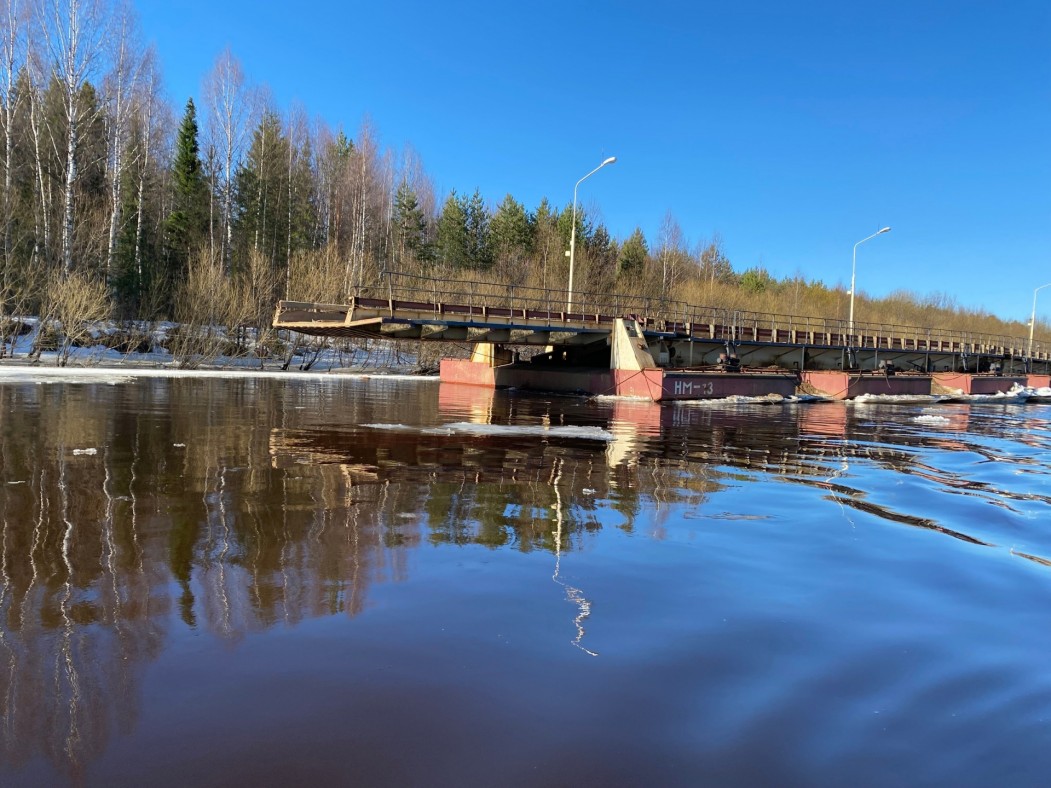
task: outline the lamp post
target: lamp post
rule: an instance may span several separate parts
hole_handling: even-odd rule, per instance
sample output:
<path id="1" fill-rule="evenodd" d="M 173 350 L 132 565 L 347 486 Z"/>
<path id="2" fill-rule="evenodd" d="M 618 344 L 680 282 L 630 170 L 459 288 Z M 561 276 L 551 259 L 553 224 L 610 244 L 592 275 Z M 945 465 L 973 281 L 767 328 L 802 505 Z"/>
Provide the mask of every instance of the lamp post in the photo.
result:
<path id="1" fill-rule="evenodd" d="M 616 162 L 616 157 L 611 156 L 603 161 L 600 165 L 588 173 L 575 183 L 574 190 L 572 216 L 572 221 L 571 240 L 569 254 L 569 270 L 567 294 L 567 312 L 572 310 L 574 269 L 575 255 L 576 208 L 577 200 L 577 189 L 582 182 L 602 168 Z"/>
<path id="2" fill-rule="evenodd" d="M 1035 321 L 1037 298 L 1038 291 L 1051 286 L 1051 282 L 1034 289 L 1033 300 L 1033 304 L 1030 323 L 1029 326 L 1029 345 L 1028 352 L 1030 364 L 1031 364 L 1032 360 L 1034 337 Z"/>
<path id="3" fill-rule="evenodd" d="M 854 245 L 853 250 L 852 270 L 848 327 L 849 334 L 853 336 L 854 330 L 854 312 L 856 273 L 856 257 L 857 247 L 861 244 L 881 234 L 889 232 L 892 229 L 888 226 L 881 229 L 875 233 L 859 241 Z"/>

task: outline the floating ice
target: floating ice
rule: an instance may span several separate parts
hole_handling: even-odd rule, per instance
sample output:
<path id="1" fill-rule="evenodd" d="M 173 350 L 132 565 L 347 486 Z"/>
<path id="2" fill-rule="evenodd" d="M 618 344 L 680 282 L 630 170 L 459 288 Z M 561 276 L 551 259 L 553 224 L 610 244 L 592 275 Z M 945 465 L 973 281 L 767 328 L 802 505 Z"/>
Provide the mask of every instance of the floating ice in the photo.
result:
<path id="1" fill-rule="evenodd" d="M 422 434 L 440 435 L 459 434 L 472 434 L 486 436 L 536 436 L 548 438 L 573 438 L 604 441 L 614 441 L 614 435 L 601 427 L 581 426 L 508 425 L 494 424 L 482 424 L 466 422 L 455 422 L 439 426 L 420 429 L 403 424 L 374 423 L 361 425 L 366 428 L 393 431 L 418 431 Z"/>
<path id="2" fill-rule="evenodd" d="M 85 448 L 83 449 L 74 449 L 72 453 L 76 456 L 83 455 L 93 456 L 97 454 L 97 448 Z"/>
<path id="3" fill-rule="evenodd" d="M 611 433 L 599 427 L 577 426 L 508 425 L 488 424 L 478 424 L 466 422 L 445 424 L 439 428 L 431 429 L 426 432 L 439 433 L 449 432 L 499 436 L 528 436 L 576 438 L 605 441 L 611 441 L 615 438 Z"/>
<path id="4" fill-rule="evenodd" d="M 613 434 L 603 428 L 590 426 L 559 426 L 480 424 L 465 422 L 444 424 L 438 428 L 427 429 L 422 432 L 433 434 L 461 433 L 497 436 L 530 436 L 572 438 L 605 441 L 615 440 Z"/>
<path id="5" fill-rule="evenodd" d="M 989 394 L 977 394 L 967 395 L 957 398 L 965 401 L 982 402 L 992 402 L 1003 403 L 1024 402 L 1032 396 L 1032 390 L 1015 383 L 1008 391 Z"/>
<path id="6" fill-rule="evenodd" d="M 759 396 L 732 395 L 724 398 L 714 398 L 674 400 L 674 404 L 678 405 L 696 407 L 717 407 L 729 405 L 793 405 L 832 402 L 831 398 L 819 395 L 803 394 L 784 396 L 774 393 Z"/>
<path id="7" fill-rule="evenodd" d="M 919 423 L 934 425 L 947 425 L 951 422 L 947 417 L 934 415 L 921 415 L 919 416 L 913 417 L 912 421 Z"/>
<path id="8" fill-rule="evenodd" d="M 847 401 L 858 405 L 877 404 L 929 404 L 941 402 L 951 398 L 945 395 L 893 394 L 874 394 L 866 393 Z"/>

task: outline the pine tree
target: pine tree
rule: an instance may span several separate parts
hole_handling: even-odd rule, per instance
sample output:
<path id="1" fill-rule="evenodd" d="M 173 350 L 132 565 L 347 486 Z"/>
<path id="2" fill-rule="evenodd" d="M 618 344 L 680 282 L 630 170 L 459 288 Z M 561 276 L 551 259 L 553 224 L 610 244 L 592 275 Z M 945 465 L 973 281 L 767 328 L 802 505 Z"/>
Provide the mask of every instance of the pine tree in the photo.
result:
<path id="1" fill-rule="evenodd" d="M 559 233 L 567 250 L 569 249 L 573 226 L 573 215 L 572 204 L 566 206 L 557 217 L 556 222 Z M 586 245 L 592 232 L 592 223 L 583 210 L 578 207 L 576 214 L 576 241 L 578 250 L 581 245 Z"/>
<path id="2" fill-rule="evenodd" d="M 523 206 L 508 193 L 490 221 L 490 231 L 494 263 L 499 267 L 503 280 L 511 284 L 520 284 L 526 281 L 528 260 L 533 244 L 533 230 L 529 215 Z"/>
<path id="3" fill-rule="evenodd" d="M 490 267 L 493 261 L 492 246 L 490 234 L 490 217 L 478 189 L 466 203 L 467 257 L 467 265 L 474 269 L 486 269 Z"/>
<path id="4" fill-rule="evenodd" d="M 648 251 L 646 241 L 641 228 L 637 227 L 621 247 L 619 259 L 619 274 L 636 277 L 644 272 Z"/>
<path id="5" fill-rule="evenodd" d="M 493 252 L 498 261 L 523 256 L 529 253 L 532 245 L 532 230 L 529 217 L 524 207 L 508 193 L 498 208 L 490 223 Z"/>
<path id="6" fill-rule="evenodd" d="M 564 282 L 568 267 L 568 260 L 563 253 L 568 250 L 568 237 L 564 246 L 558 236 L 557 219 L 548 199 L 543 197 L 531 219 L 532 244 L 535 264 L 540 268 L 534 274 L 541 288 L 555 287 L 555 282 Z"/>
<path id="7" fill-rule="evenodd" d="M 605 225 L 600 223 L 595 228 L 587 240 L 585 246 L 589 262 L 583 280 L 585 284 L 585 288 L 593 292 L 606 292 L 614 289 L 618 266 L 619 248 L 617 243 L 610 235 Z"/>
<path id="8" fill-rule="evenodd" d="M 437 256 L 441 263 L 452 268 L 464 268 L 468 262 L 468 234 L 467 218 L 468 206 L 466 198 L 461 197 L 453 190 L 447 198 L 438 221 L 437 234 Z"/>

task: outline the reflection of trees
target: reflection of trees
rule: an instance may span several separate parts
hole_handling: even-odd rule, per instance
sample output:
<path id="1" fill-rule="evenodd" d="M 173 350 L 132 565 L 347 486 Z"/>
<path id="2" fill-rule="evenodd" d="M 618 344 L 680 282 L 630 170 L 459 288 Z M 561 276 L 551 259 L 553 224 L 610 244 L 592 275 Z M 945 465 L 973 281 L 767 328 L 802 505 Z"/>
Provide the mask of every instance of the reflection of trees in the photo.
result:
<path id="1" fill-rule="evenodd" d="M 132 445 L 107 445 L 108 416 L 74 391 L 46 387 L 38 389 L 0 389 L 2 412 L 19 416 L 2 424 L 0 509 L 3 531 L 0 543 L 0 698 L 3 762 L 16 765 L 27 761 L 40 748 L 71 777 L 81 774 L 88 758 L 102 751 L 112 730 L 129 730 L 137 714 L 137 687 L 144 664 L 158 653 L 163 637 L 161 617 L 166 611 L 165 577 L 149 559 L 141 541 L 135 501 L 141 490 L 135 477 L 139 459 Z M 129 449 L 130 461 L 115 463 L 114 454 Z M 93 448 L 97 454 L 78 453 Z"/>
<path id="2" fill-rule="evenodd" d="M 162 380 L 119 386 L 0 386 L 0 662 L 0 759 L 16 765 L 43 752 L 74 777 L 113 734 L 134 724 L 142 674 L 178 622 L 234 642 L 248 633 L 317 616 L 358 614 L 367 607 L 372 584 L 406 578 L 412 549 L 424 544 L 468 545 L 550 551 L 556 561 L 582 546 L 586 534 L 610 526 L 631 530 L 644 520 L 658 539 L 684 509 L 701 509 L 714 493 L 757 471 L 790 483 L 817 486 L 850 506 L 910 525 L 945 530 L 932 521 L 878 508 L 837 471 L 845 460 L 864 461 L 921 477 L 944 488 L 1009 500 L 1011 493 L 982 488 L 922 462 L 921 449 L 988 452 L 963 412 L 950 411 L 949 436 L 909 429 L 838 404 L 795 408 L 662 406 L 648 403 L 581 405 L 487 394 L 436 402 L 425 390 L 392 388 L 389 397 L 366 397 L 340 387 L 260 380 Z M 447 434 L 417 426 L 463 419 L 504 424 L 603 426 L 615 436 L 609 445 L 570 436 Z M 579 645 L 588 608 L 582 591 L 566 589 L 576 608 Z M 404 430 L 361 427 L 378 423 L 405 425 Z"/>
<path id="3" fill-rule="evenodd" d="M 281 423 L 285 402 L 271 391 L 251 396 L 255 384 L 156 381 L 134 386 L 0 386 L 1 412 L 18 416 L 0 421 L 0 759 L 13 768 L 42 753 L 73 779 L 116 731 L 129 730 L 137 716 L 141 673 L 161 649 L 172 611 L 189 627 L 202 627 L 229 640 L 275 624 L 294 624 L 305 616 L 360 612 L 366 606 L 368 585 L 380 579 L 405 577 L 405 547 L 419 542 L 417 521 L 392 516 L 393 511 L 419 511 L 419 505 L 388 485 L 361 485 L 362 477 L 339 465 L 271 467 L 268 440 L 272 425 Z M 291 386 L 284 392 L 293 397 L 310 394 Z"/>

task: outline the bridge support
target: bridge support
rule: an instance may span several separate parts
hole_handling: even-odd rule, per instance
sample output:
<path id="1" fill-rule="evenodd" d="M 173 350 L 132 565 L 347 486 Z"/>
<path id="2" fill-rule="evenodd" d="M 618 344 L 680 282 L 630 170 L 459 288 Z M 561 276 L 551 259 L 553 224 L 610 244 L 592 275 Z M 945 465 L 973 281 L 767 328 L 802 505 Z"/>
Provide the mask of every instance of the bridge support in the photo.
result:
<path id="1" fill-rule="evenodd" d="M 441 378 L 444 383 L 457 383 L 488 387 L 632 397 L 655 401 L 711 399 L 739 396 L 744 397 L 793 396 L 797 379 L 794 373 L 769 373 L 698 371 L 659 368 L 636 320 L 616 319 L 611 334 L 608 366 L 604 368 L 566 358 L 556 348 L 531 362 L 516 362 L 510 353 L 498 345 L 479 343 L 470 359 L 442 359 Z"/>
<path id="2" fill-rule="evenodd" d="M 509 350 L 498 344 L 486 342 L 479 342 L 474 345 L 471 358 L 470 363 L 474 363 L 483 364 L 490 368 L 494 368 L 503 365 L 512 363 L 514 360 L 514 354 Z"/>
<path id="3" fill-rule="evenodd" d="M 655 369 L 657 365 L 648 348 L 648 343 L 634 320 L 623 319 L 617 318 L 614 323 L 611 339 L 612 343 L 610 369 L 636 372 L 646 369 Z"/>

